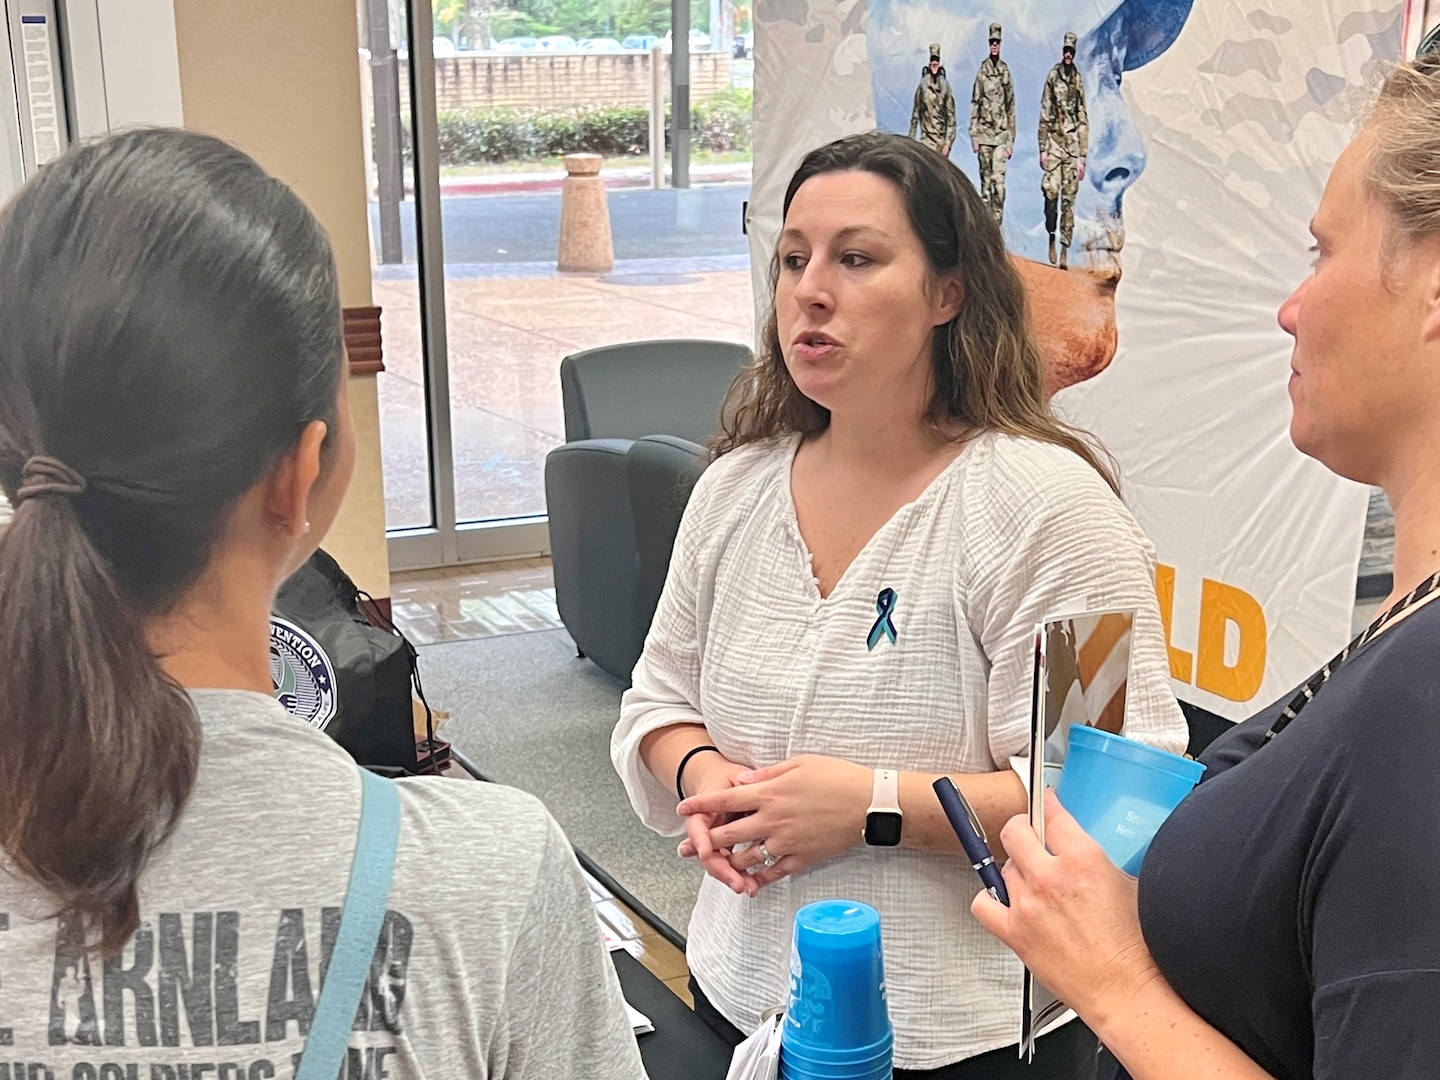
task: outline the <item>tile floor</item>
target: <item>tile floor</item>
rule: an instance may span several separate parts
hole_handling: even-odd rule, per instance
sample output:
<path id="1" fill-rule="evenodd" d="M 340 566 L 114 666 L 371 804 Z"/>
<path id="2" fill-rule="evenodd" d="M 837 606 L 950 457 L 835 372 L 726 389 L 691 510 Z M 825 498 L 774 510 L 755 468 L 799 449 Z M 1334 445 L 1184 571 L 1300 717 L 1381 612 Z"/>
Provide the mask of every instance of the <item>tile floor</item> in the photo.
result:
<path id="1" fill-rule="evenodd" d="M 550 561 L 543 558 L 391 574 L 391 595 L 394 624 L 415 644 L 420 645 L 560 628 Z"/>

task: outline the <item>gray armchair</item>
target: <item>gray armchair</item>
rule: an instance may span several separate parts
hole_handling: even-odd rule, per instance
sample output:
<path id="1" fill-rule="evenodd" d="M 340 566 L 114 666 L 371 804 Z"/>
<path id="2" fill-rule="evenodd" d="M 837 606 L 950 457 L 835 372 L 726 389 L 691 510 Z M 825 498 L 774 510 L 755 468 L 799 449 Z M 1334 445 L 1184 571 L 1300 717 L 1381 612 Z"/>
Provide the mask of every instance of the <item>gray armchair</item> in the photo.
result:
<path id="1" fill-rule="evenodd" d="M 674 436 L 654 435 L 634 441 L 627 454 L 627 480 L 638 554 L 640 611 L 647 631 L 663 590 L 673 547 L 690 493 L 708 463 L 708 454 L 703 446 Z"/>
<path id="2" fill-rule="evenodd" d="M 671 340 L 629 343 L 569 355 L 561 362 L 561 385 L 567 442 L 546 456 L 545 480 L 557 608 L 580 653 L 614 676 L 628 682 L 658 602 L 685 501 L 707 462 L 703 444 L 717 430 L 724 394 L 752 355 L 746 346 L 716 341 Z"/>

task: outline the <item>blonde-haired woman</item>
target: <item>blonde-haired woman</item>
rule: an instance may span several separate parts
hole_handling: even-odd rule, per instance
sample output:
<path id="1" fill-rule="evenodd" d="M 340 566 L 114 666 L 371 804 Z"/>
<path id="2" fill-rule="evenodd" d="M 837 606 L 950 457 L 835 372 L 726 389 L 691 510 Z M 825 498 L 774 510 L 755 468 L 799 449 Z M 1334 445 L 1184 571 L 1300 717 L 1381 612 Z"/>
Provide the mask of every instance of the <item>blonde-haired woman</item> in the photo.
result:
<path id="1" fill-rule="evenodd" d="M 1434 460 L 1440 441 L 1440 59 L 1428 57 L 1393 71 L 1368 122 L 1335 164 L 1313 223 L 1316 265 L 1279 311 L 1280 326 L 1294 338 L 1289 384 L 1294 445 L 1342 476 L 1384 487 L 1396 510 L 1395 590 L 1376 624 L 1304 685 L 1224 736 L 1205 752 L 1206 778 L 1157 835 L 1137 884 L 1109 866 L 1102 853 L 1053 802 L 1045 853 L 1023 821 L 1005 826 L 1011 909 L 976 898 L 975 915 L 1012 946 L 1089 1022 L 1135 1080 L 1240 1080 L 1375 1077 L 1397 1080 L 1436 1076 L 1440 1061 L 1440 818 L 1435 796 L 1435 766 L 1440 760 L 1440 605 L 1440 475 Z"/>
<path id="2" fill-rule="evenodd" d="M 1049 414 L 1020 280 L 1006 255 L 997 225 L 962 172 L 938 154 L 899 136 L 871 133 L 841 140 L 808 154 L 789 185 L 775 265 L 775 299 L 760 359 L 735 385 L 726 432 L 686 511 L 662 600 L 611 745 L 615 764 L 643 821 L 681 843 L 707 869 L 688 938 L 697 1009 L 732 1041 L 787 995 L 791 918 L 801 904 L 837 895 L 870 903 L 882 913 L 897 1076 L 1004 1077 L 1023 1069 L 1012 1051 L 1021 968 L 964 910 L 972 875 L 928 785 L 942 773 L 954 776 L 992 832 L 1026 804 L 1023 786 L 1008 762 L 1027 745 L 1034 624 L 1043 617 L 1079 608 L 1138 607 L 1129 695 L 1129 733 L 1175 751 L 1184 748 L 1186 729 L 1170 689 L 1149 544 L 1116 495 L 1107 465 L 1085 439 Z M 1094 1070 L 1095 1040 L 1080 1024 L 1049 1036 L 1029 1077 L 1081 1077 Z M 903 817 L 883 811 L 893 798 Z"/>

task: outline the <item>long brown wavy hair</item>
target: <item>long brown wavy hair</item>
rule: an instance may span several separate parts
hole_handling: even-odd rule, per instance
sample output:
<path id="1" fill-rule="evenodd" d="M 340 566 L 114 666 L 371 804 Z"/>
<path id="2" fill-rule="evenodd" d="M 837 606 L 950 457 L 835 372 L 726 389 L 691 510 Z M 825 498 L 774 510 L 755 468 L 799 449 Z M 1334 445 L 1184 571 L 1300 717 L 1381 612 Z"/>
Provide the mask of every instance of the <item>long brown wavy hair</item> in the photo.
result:
<path id="1" fill-rule="evenodd" d="M 958 276 L 964 284 L 964 302 L 955 319 L 935 331 L 933 338 L 934 393 L 924 419 L 936 432 L 964 431 L 963 438 L 988 429 L 1050 443 L 1069 449 L 1097 471 L 1114 491 L 1119 491 L 1113 462 L 1089 435 L 1054 416 L 1045 395 L 1041 357 L 1031 329 L 1024 284 L 1006 252 L 999 227 L 965 174 L 946 158 L 911 139 L 878 131 L 842 138 L 808 153 L 791 179 L 783 203 L 785 217 L 800 186 L 819 174 L 863 170 L 891 181 L 902 195 L 911 226 L 923 245 L 932 274 Z M 780 270 L 778 251 L 770 266 L 771 306 L 763 328 L 761 351 L 731 387 L 723 409 L 721 430 L 710 446 L 715 457 L 750 443 L 790 433 L 813 434 L 828 427 L 830 412 L 801 393 L 787 370 L 778 333 L 775 290 Z"/>

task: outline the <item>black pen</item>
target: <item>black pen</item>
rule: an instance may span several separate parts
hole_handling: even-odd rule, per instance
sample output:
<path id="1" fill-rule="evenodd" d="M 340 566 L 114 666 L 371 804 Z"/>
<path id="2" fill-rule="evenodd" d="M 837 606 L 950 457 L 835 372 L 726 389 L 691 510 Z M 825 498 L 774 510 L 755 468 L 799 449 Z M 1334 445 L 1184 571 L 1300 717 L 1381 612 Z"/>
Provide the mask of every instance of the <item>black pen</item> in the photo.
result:
<path id="1" fill-rule="evenodd" d="M 973 867 L 979 875 L 983 884 L 992 897 L 1002 904 L 1009 906 L 1009 898 L 1000 869 L 996 864 L 982 827 L 972 808 L 949 776 L 941 776 L 932 786 L 949 821 Z"/>

